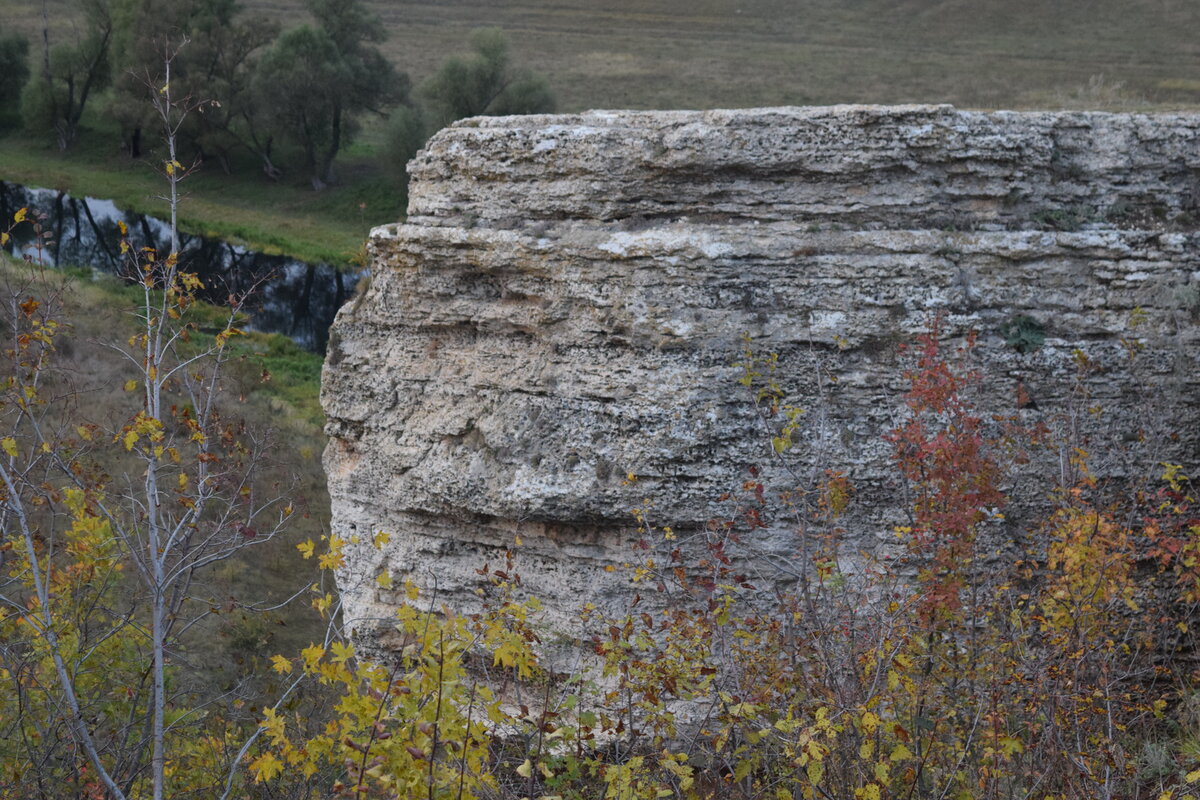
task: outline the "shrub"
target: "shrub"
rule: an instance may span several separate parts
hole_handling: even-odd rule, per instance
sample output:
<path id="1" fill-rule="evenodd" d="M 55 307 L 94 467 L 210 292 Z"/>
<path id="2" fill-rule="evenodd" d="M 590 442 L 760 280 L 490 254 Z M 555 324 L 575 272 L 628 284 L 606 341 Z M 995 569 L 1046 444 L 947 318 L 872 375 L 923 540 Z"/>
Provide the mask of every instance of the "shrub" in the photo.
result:
<path id="1" fill-rule="evenodd" d="M 1031 549 L 1003 562 L 989 555 L 988 528 L 1002 517 L 1009 453 L 1043 445 L 1047 435 L 983 419 L 966 398 L 978 375 L 963 366 L 974 339 L 967 339 L 960 357 L 945 357 L 936 328 L 914 348 L 903 421 L 887 435 L 911 499 L 911 524 L 895 529 L 901 556 L 892 560 L 842 552 L 839 522 L 854 494 L 847 475 L 831 471 L 796 495 L 806 499 L 795 507 L 812 540 L 794 588 L 765 601 L 726 546 L 765 524 L 770 506 L 755 472 L 731 501 L 731 514 L 693 537 L 703 557 L 690 560 L 677 532 L 637 515 L 645 549 L 631 576 L 640 591 L 662 593 L 661 612 L 640 612 L 636 596 L 625 614 L 605 615 L 589 604 L 580 609 L 581 645 L 594 656 L 573 675 L 555 675 L 539 664 L 538 604 L 513 600 L 519 581 L 512 553 L 504 570 L 484 571 L 484 612 L 466 619 L 445 608 L 417 607 L 415 589 L 398 615 L 401 644 L 390 665 L 352 664 L 352 651 L 316 652 L 302 669 L 338 686 L 342 700 L 326 737 L 294 742 L 273 715 L 265 720 L 276 747 L 257 768 L 261 779 L 316 752 L 341 773 L 343 796 L 399 797 L 690 798 L 1086 798 L 1177 797 L 1200 776 L 1193 751 L 1176 745 L 1183 723 L 1169 720 L 1196 692 L 1188 661 L 1192 615 L 1200 593 L 1200 527 L 1182 468 L 1168 464 L 1156 488 L 1101 506 L 1082 451 L 1076 452 L 1078 484 L 1060 489 Z M 788 411 L 772 375 L 777 363 L 747 349 L 744 382 L 772 425 L 773 452 L 797 446 L 799 415 Z M 340 543 L 333 541 L 326 566 L 337 566 Z"/>

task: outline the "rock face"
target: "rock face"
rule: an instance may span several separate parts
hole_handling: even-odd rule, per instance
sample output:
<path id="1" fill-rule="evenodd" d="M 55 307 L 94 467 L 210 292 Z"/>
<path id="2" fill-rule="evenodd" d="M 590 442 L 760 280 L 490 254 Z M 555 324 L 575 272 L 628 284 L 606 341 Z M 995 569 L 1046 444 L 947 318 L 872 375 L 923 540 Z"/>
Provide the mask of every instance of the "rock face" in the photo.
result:
<path id="1" fill-rule="evenodd" d="M 1198 352 L 1200 305 L 1200 115 L 959 112 L 947 106 L 764 109 L 702 112 L 617 112 L 466 120 L 438 134 L 411 165 L 409 221 L 372 232 L 370 290 L 341 312 L 333 329 L 321 392 L 331 438 L 325 455 L 336 535 L 351 540 L 341 579 L 348 617 L 360 624 L 389 616 L 398 596 L 375 586 L 380 573 L 434 587 L 450 605 L 471 606 L 479 566 L 498 567 L 519 536 L 518 571 L 562 625 L 583 600 L 619 605 L 631 596 L 628 574 L 603 568 L 630 561 L 638 507 L 683 540 L 729 510 L 721 495 L 740 489 L 755 465 L 770 508 L 781 490 L 810 486 L 828 469 L 844 471 L 855 488 L 844 547 L 849 552 L 886 546 L 904 511 L 903 488 L 882 435 L 901 419 L 907 358 L 897 350 L 938 316 L 951 346 L 972 329 L 980 336 L 972 358 L 985 377 L 973 396 L 982 412 L 1058 432 L 1025 469 L 1032 481 L 1056 474 L 1070 445 L 1089 448 L 1095 475 L 1118 478 L 1151 471 L 1157 461 L 1195 464 L 1200 423 Z M 745 335 L 754 353 L 778 353 L 777 379 L 790 404 L 803 408 L 793 449 L 775 459 L 766 422 L 743 386 Z M 768 513 L 768 526 L 743 535 L 741 548 L 786 574 L 801 550 L 795 521 Z M 1048 487 L 1039 483 L 994 526 L 1001 540 L 1031 535 Z M 380 550 L 369 543 L 378 530 L 392 537 Z"/>

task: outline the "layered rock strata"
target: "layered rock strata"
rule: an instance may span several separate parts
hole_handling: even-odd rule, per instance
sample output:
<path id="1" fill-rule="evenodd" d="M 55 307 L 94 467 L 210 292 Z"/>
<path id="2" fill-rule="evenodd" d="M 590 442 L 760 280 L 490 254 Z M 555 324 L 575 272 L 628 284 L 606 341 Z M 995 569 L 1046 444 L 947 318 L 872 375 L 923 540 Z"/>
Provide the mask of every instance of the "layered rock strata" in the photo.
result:
<path id="1" fill-rule="evenodd" d="M 370 288 L 337 316 L 321 389 L 330 440 L 325 455 L 336 535 L 351 541 L 341 579 L 348 618 L 361 624 L 388 617 L 399 596 L 375 584 L 380 574 L 432 587 L 452 606 L 471 607 L 481 565 L 498 566 L 514 543 L 524 584 L 564 627 L 582 601 L 621 605 L 633 594 L 626 571 L 604 569 L 631 561 L 635 507 L 684 539 L 730 509 L 722 494 L 740 489 L 754 466 L 766 488 L 767 526 L 742 536 L 762 590 L 790 571 L 801 549 L 794 520 L 770 513 L 779 493 L 839 469 L 855 487 L 843 544 L 848 553 L 885 547 L 904 512 L 903 488 L 882 435 L 901 419 L 908 359 L 898 350 L 939 316 L 949 346 L 978 331 L 973 360 L 985 379 L 972 396 L 984 416 L 1049 427 L 1059 444 L 1031 452 L 1028 498 L 992 525 L 998 542 L 1031 536 L 1068 445 L 1089 448 L 1095 475 L 1121 479 L 1167 461 L 1195 464 L 1200 433 L 1197 350 L 1200 310 L 1200 115 L 964 112 L 941 106 L 851 107 L 695 112 L 615 112 L 465 120 L 438 134 L 412 164 L 408 222 L 372 231 Z M 790 404 L 804 409 L 791 451 L 776 459 L 768 428 L 742 384 L 747 336 L 756 354 L 778 353 L 777 379 Z M 380 550 L 369 542 L 381 530 L 391 537 Z"/>

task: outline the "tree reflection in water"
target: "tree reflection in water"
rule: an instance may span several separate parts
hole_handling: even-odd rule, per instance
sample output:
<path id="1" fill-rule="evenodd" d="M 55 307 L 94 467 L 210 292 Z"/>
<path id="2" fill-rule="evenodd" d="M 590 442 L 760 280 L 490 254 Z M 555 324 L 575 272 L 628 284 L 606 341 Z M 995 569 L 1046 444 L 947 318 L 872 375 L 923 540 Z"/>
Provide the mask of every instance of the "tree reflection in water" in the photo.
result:
<path id="1" fill-rule="evenodd" d="M 252 290 L 249 327 L 259 331 L 282 333 L 313 352 L 325 352 L 329 328 L 338 309 L 351 295 L 360 273 L 340 270 L 328 264 L 305 263 L 285 256 L 263 254 L 222 240 L 181 233 L 181 261 L 186 269 L 197 274 L 205 285 L 204 300 L 221 305 L 231 293 L 239 295 Z M 9 219 L 23 206 L 45 215 L 52 242 L 44 256 L 50 264 L 89 267 L 118 275 L 128 269 L 119 256 L 119 220 L 126 224 L 131 247 L 169 247 L 168 226 L 162 219 L 119 210 L 111 201 L 87 197 L 77 198 L 63 192 L 0 182 L 0 219 Z M 32 227 L 23 225 L 14 230 L 9 249 L 19 255 L 32 250 Z"/>

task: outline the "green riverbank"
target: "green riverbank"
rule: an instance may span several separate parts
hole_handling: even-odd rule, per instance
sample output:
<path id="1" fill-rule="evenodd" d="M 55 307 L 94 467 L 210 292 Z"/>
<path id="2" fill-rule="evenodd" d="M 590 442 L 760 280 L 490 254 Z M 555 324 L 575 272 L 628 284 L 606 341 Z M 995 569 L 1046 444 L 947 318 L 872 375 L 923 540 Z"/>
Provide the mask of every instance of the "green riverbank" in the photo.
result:
<path id="1" fill-rule="evenodd" d="M 180 228 L 185 231 L 222 239 L 263 252 L 290 256 L 304 261 L 349 264 L 360 260 L 366 235 L 372 226 L 398 220 L 402 216 L 404 196 L 393 180 L 379 174 L 371 153 L 365 148 L 354 148 L 340 163 L 341 183 L 315 193 L 306 182 L 274 181 L 251 169 L 239 168 L 227 175 L 213 164 L 199 170 L 182 184 L 186 196 L 180 207 Z M 64 154 L 42 139 L 11 133 L 0 139 L 0 180 L 111 200 L 122 209 L 167 218 L 170 209 L 161 196 L 165 183 L 148 161 L 131 159 L 118 151 L 110 136 L 87 135 L 71 150 Z"/>

